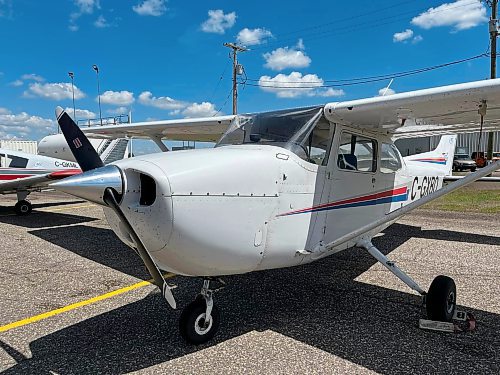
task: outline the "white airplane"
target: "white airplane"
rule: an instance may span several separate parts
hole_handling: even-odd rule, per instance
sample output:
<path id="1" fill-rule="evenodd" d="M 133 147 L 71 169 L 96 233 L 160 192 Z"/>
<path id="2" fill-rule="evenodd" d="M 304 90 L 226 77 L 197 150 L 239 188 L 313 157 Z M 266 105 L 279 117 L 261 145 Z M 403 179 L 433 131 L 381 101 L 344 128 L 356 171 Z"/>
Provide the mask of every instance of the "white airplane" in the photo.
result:
<path id="1" fill-rule="evenodd" d="M 47 189 L 50 182 L 81 173 L 81 169 L 74 159 L 66 143 L 62 144 L 59 140 L 63 135 L 61 134 L 44 137 L 39 144 L 39 154 L 35 155 L 6 149 L 0 149 L 0 194 L 17 194 L 18 201 L 14 207 L 16 214 L 21 215 L 26 215 L 32 212 L 32 204 L 26 199 L 31 192 Z M 92 140 L 92 146 L 99 154 L 99 158 L 106 164 L 127 157 L 128 139 L 121 138 L 112 140 Z"/>
<path id="2" fill-rule="evenodd" d="M 32 204 L 26 199 L 31 192 L 48 188 L 48 184 L 53 181 L 77 174 L 82 172 L 77 163 L 70 161 L 5 149 L 0 149 L 0 194 L 17 194 L 18 201 L 14 208 L 17 215 L 28 215 L 32 210 Z"/>
<path id="3" fill-rule="evenodd" d="M 203 278 L 202 293 L 182 311 L 179 331 L 187 342 L 197 344 L 210 340 L 219 328 L 220 316 L 213 298 L 213 285 L 222 276 L 306 264 L 354 246 L 362 247 L 409 287 L 423 296 L 429 320 L 450 321 L 455 314 L 456 288 L 453 279 L 440 275 L 434 279 L 427 292 L 375 247 L 370 239 L 401 216 L 430 201 L 483 177 L 500 168 L 499 161 L 446 186 L 442 183 L 450 179 L 456 136 L 444 135 L 434 151 L 402 158 L 393 142 L 398 138 L 473 131 L 499 129 L 500 79 L 460 84 L 366 99 L 332 103 L 321 106 L 255 114 L 184 120 L 173 120 L 149 125 L 121 125 L 87 130 L 94 136 L 136 136 L 177 139 L 185 137 L 200 141 L 220 138 L 215 148 L 153 154 L 119 161 L 107 166 L 87 161 L 96 158 L 85 152 L 86 137 L 60 106 L 56 111 L 58 121 L 72 151 L 84 170 L 83 174 L 51 184 L 53 188 L 102 205 L 109 225 L 123 242 L 137 251 L 169 304 L 176 309 L 176 304 L 171 288 L 162 275 L 162 271 Z"/>

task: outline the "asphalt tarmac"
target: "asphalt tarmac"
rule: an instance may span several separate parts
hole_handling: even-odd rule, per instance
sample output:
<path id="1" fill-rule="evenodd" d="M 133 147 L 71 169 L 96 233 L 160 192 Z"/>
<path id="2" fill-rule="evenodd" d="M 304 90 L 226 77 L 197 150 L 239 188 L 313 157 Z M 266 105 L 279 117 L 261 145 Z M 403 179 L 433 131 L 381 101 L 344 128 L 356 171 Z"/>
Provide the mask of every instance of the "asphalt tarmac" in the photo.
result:
<path id="1" fill-rule="evenodd" d="M 143 281 L 150 279 L 137 255 L 119 241 L 108 227 L 99 207 L 58 193 L 37 193 L 29 197 L 35 205 L 33 215 L 17 218 L 10 207 L 16 200 L 11 196 L 0 196 L 0 370 L 2 374 L 75 374 L 162 373 L 185 374 L 301 374 L 424 373 L 443 374 L 462 373 L 473 374 L 500 373 L 500 215 L 467 214 L 419 210 L 405 217 L 374 239 L 374 243 L 426 290 L 436 275 L 446 274 L 456 279 L 459 306 L 477 318 L 477 328 L 474 332 L 444 333 L 424 331 L 418 328 L 418 319 L 426 317 L 420 299 L 362 249 L 352 249 L 306 266 L 227 277 L 228 286 L 214 296 L 222 315 L 220 331 L 212 342 L 198 347 L 185 344 L 178 334 L 178 320 L 181 310 L 172 311 L 154 287 Z M 178 286 L 173 292 L 181 309 L 195 297 L 201 286 L 201 280 L 174 276 L 170 281 Z"/>

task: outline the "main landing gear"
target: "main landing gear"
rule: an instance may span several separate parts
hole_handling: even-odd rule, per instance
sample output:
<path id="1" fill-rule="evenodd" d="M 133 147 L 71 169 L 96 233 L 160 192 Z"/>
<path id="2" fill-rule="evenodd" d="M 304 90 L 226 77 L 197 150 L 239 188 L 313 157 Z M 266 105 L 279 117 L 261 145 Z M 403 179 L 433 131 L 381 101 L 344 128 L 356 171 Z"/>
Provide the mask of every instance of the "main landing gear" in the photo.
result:
<path id="1" fill-rule="evenodd" d="M 26 215 L 28 215 L 32 210 L 32 204 L 27 200 L 20 200 L 15 204 L 14 209 L 16 214 L 21 216 Z"/>
<path id="2" fill-rule="evenodd" d="M 217 281 L 224 285 L 223 281 L 219 279 L 216 280 L 207 278 L 203 282 L 203 286 L 200 293 L 195 300 L 185 307 L 180 316 L 179 325 L 180 333 L 187 343 L 198 345 L 206 342 L 212 339 L 217 332 L 220 324 L 220 314 L 218 309 L 213 300 L 213 294 L 223 288 L 223 286 L 217 289 L 210 289 L 210 281 Z"/>
<path id="3" fill-rule="evenodd" d="M 433 280 L 427 293 L 419 287 L 417 283 L 407 275 L 383 254 L 368 240 L 362 240 L 356 245 L 364 248 L 378 261 L 388 269 L 409 287 L 419 293 L 423 298 L 429 320 L 437 321 L 450 322 L 454 316 L 456 307 L 456 287 L 452 278 L 442 275 L 438 276 Z"/>

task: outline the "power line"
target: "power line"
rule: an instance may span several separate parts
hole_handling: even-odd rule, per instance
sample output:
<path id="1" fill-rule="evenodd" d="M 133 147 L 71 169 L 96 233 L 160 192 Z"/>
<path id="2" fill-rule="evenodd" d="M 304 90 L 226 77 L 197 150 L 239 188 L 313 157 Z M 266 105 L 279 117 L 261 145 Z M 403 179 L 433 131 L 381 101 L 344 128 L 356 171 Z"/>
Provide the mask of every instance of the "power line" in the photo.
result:
<path id="1" fill-rule="evenodd" d="M 246 83 L 246 85 L 268 88 L 291 89 L 303 89 L 322 88 L 337 87 L 350 86 L 375 82 L 418 74 L 455 65 L 481 58 L 488 57 L 489 53 L 484 53 L 470 57 L 437 65 L 411 70 L 389 74 L 367 77 L 354 78 L 341 80 L 323 80 L 323 82 L 336 83 L 338 84 L 323 85 L 325 84 L 317 84 L 317 82 L 301 82 L 283 81 L 278 84 L 261 85 L 260 82 L 264 82 L 275 83 L 275 81 L 269 80 L 259 80 L 248 78 L 247 81 L 258 82 L 260 83 Z M 293 86 L 285 86 L 280 84 L 289 84 Z M 310 84 L 310 86 L 304 86 L 304 84 Z"/>
<path id="2" fill-rule="evenodd" d="M 316 39 L 324 38 L 332 34 L 340 35 L 352 32 L 374 28 L 394 23 L 399 22 L 402 16 L 410 15 L 427 10 L 428 7 L 424 8 L 420 8 L 403 12 L 369 21 L 366 22 L 361 25 L 346 25 L 339 27 L 335 27 L 329 30 L 324 30 L 303 35 L 302 38 L 310 41 Z M 269 49 L 270 45 L 274 45 L 279 43 L 284 44 L 289 41 L 297 39 L 295 38 L 287 38 L 271 42 L 267 44 L 252 48 L 251 51 L 256 51 L 265 49 Z M 477 4 L 477 0 L 439 10 L 433 12 L 433 14 L 448 11 L 459 8 L 465 7 L 470 5 Z M 345 20 L 348 20 L 362 17 L 365 15 L 359 15 L 343 19 L 340 21 L 328 23 L 323 25 L 315 26 L 308 29 L 320 29 L 331 24 L 335 24 Z M 284 35 L 298 33 L 301 31 L 296 31 Z M 382 8 L 381 10 L 386 9 L 388 8 Z"/>

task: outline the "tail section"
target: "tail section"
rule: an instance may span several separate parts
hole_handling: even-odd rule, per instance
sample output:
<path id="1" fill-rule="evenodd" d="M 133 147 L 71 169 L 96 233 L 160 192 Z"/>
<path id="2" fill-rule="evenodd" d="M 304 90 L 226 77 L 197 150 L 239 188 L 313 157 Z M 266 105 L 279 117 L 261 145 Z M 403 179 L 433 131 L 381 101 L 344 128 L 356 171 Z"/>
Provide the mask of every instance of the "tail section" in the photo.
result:
<path id="1" fill-rule="evenodd" d="M 446 176 L 452 175 L 453 159 L 457 137 L 456 135 L 443 135 L 437 147 L 432 151 L 409 156 L 404 158 L 406 162 L 411 162 L 411 164 L 419 164 L 423 166 L 426 164 L 431 165 L 435 168 L 444 171 Z"/>

